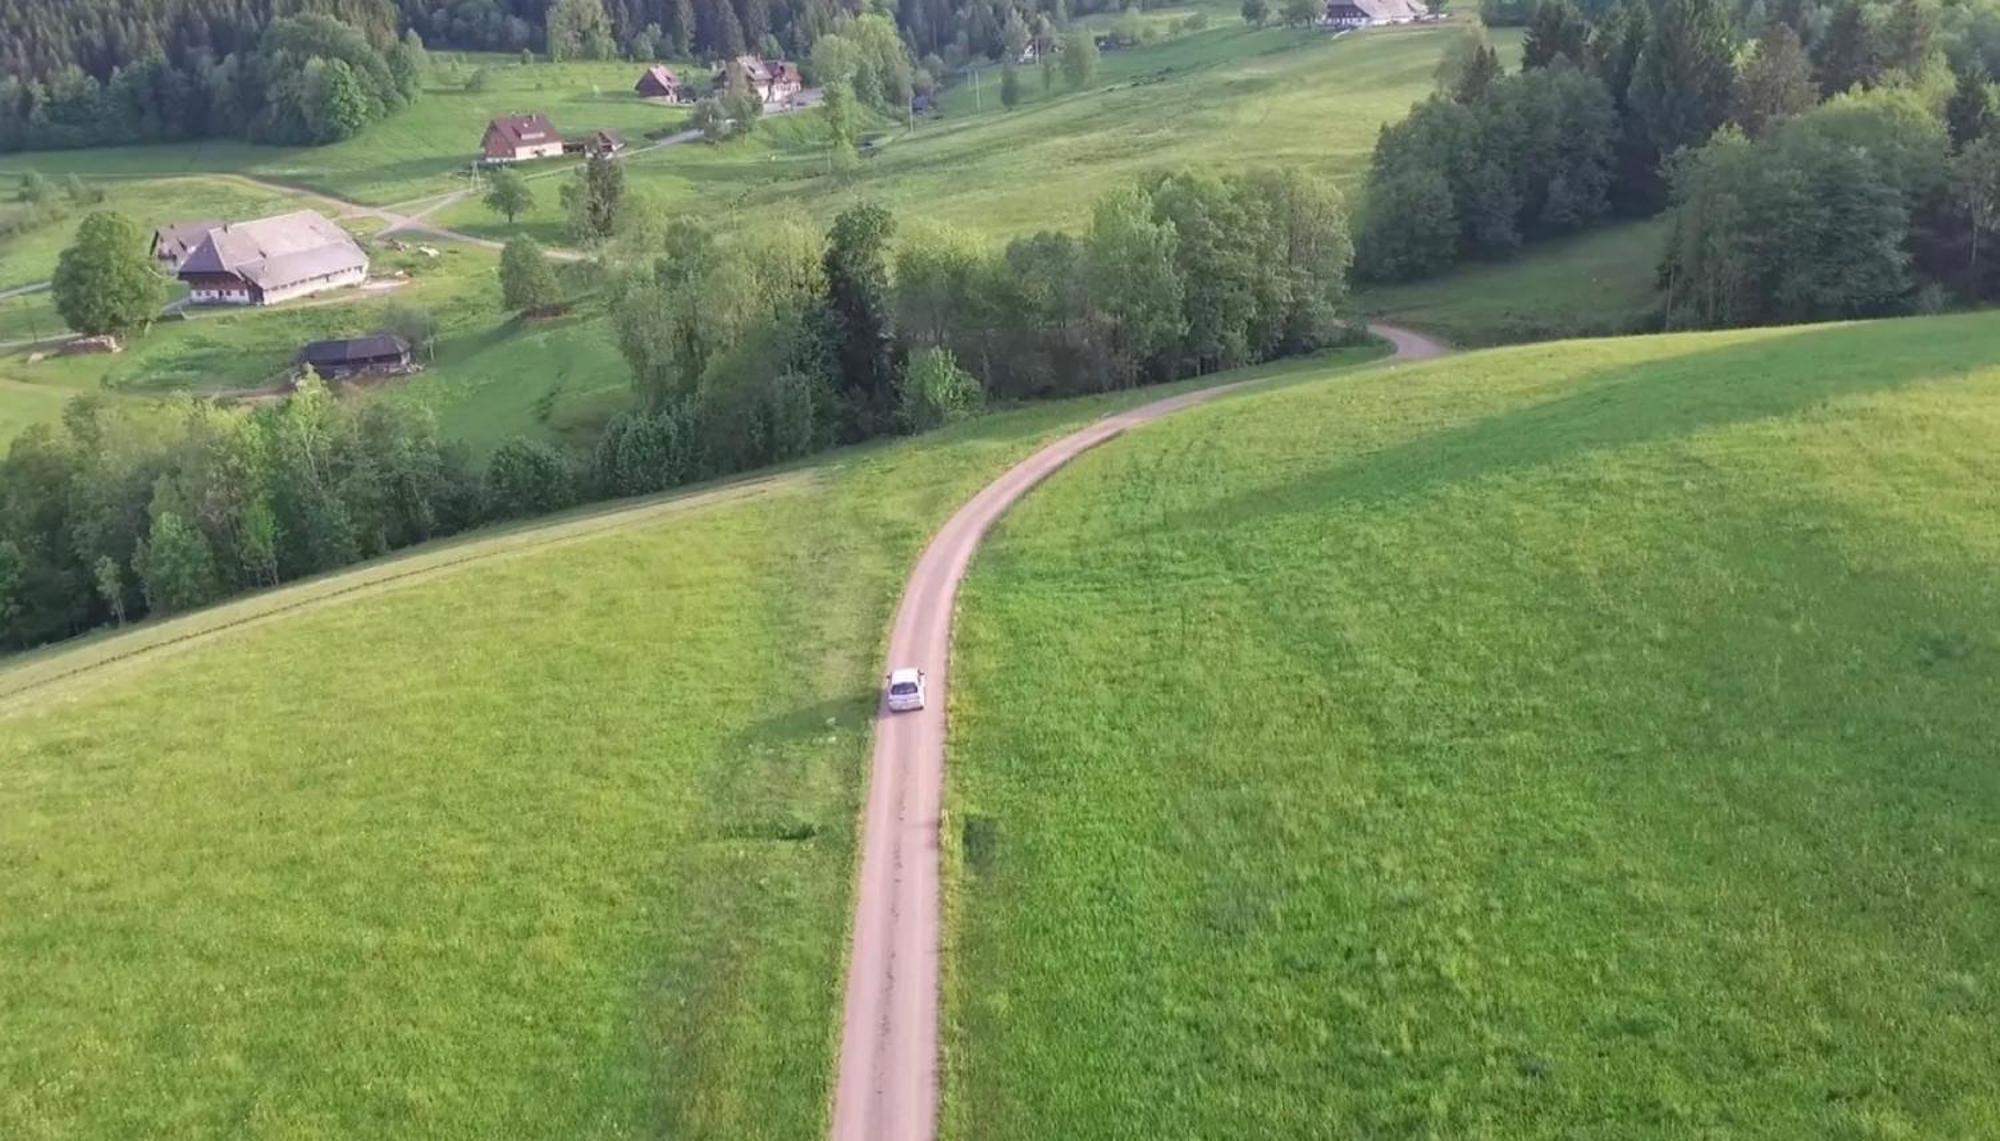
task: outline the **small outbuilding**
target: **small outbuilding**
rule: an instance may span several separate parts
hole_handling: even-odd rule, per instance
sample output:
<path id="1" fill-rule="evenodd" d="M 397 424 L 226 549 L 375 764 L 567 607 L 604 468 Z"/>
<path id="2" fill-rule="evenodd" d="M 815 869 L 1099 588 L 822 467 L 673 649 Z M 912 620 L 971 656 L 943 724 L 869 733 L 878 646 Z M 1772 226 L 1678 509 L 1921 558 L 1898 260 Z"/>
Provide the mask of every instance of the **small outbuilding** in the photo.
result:
<path id="1" fill-rule="evenodd" d="M 564 154 L 578 154 L 595 158 L 612 157 L 624 151 L 626 144 L 619 132 L 599 129 L 583 136 L 564 140 Z"/>
<path id="2" fill-rule="evenodd" d="M 413 371 L 411 347 L 402 337 L 392 334 L 380 333 L 356 338 L 323 340 L 309 343 L 301 350 L 298 360 L 323 378 L 338 379 L 369 375 L 395 375 Z"/>

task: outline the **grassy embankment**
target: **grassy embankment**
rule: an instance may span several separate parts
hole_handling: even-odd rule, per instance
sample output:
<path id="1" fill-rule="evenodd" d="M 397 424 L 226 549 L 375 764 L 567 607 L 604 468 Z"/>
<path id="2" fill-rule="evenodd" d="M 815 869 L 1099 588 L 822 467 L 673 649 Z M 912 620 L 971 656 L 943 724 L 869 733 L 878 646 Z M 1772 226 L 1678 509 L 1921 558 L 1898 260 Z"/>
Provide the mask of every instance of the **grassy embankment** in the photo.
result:
<path id="1" fill-rule="evenodd" d="M 1963 1137 L 2000 1135 L 2000 753 L 2000 367 L 2000 317 L 1982 316 L 1509 349 L 1259 395 L 1190 413 L 1087 456 L 1009 516 L 978 561 L 961 601 L 948 814 L 951 904 L 947 1136 L 958 1138 L 1192 1136 L 1690 1137 Z"/>
<path id="2" fill-rule="evenodd" d="M 979 486 L 1050 434 L 1167 388 L 998 413 L 918 440 L 856 451 L 715 493 L 632 504 L 453 541 L 174 620 L 12 660 L 0 677 L 0 972 L 0 1135 L 13 1138 L 809 1136 L 823 1125 L 852 892 L 853 840 L 884 630 L 906 571 L 934 528 Z M 1328 366 L 1267 369 L 1279 381 Z"/>

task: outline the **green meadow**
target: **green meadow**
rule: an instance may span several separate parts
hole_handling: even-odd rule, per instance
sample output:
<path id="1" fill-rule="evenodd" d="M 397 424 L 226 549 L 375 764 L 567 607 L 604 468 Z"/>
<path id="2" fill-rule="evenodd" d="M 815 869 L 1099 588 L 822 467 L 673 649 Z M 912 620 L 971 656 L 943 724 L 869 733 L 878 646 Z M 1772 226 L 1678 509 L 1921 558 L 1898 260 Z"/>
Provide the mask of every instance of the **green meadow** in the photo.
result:
<path id="1" fill-rule="evenodd" d="M 850 912 L 857 821 L 883 632 L 908 568 L 933 530 L 982 484 L 1051 434 L 1164 389 L 988 414 L 944 432 L 730 485 L 465 537 L 186 616 L 13 659 L 0 672 L 0 1005 L 0 1136 L 23 1141 L 87 1138 L 806 1136 L 823 1131 Z"/>
<path id="2" fill-rule="evenodd" d="M 1663 219 L 1613 223 L 1594 231 L 1533 246 L 1514 259 L 1493 263 L 1470 263 L 1437 278 L 1407 284 L 1363 286 L 1356 292 L 1355 307 L 1367 315 L 1391 318 L 1466 348 L 1563 338 L 1616 336 L 1659 329 L 1663 300 L 1657 279 L 1667 226 Z"/>
<path id="3" fill-rule="evenodd" d="M 1542 345 L 1297 385 L 1194 410 L 1088 454 L 1008 516 L 977 560 L 959 603 L 946 831 L 949 889 L 945 1136 L 966 1139 L 1063 1137 L 1960 1138 L 2000 1136 L 2000 701 L 2000 317 L 1984 316 Z"/>

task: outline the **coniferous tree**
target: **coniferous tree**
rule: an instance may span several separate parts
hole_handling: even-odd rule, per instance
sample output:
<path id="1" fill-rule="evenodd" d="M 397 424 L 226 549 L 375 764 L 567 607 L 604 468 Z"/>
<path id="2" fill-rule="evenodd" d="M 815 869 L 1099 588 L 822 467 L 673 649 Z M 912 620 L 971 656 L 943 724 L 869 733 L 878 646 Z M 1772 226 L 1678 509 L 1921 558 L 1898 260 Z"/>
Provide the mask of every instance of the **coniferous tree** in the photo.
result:
<path id="1" fill-rule="evenodd" d="M 1774 21 L 1768 24 L 1759 40 L 1755 55 L 1738 80 L 1733 119 L 1751 137 L 1760 137 L 1780 122 L 1809 110 L 1818 100 L 1818 91 L 1812 80 L 1809 62 L 1795 32 L 1785 23 Z"/>
<path id="2" fill-rule="evenodd" d="M 1669 156 L 1682 147 L 1699 146 L 1728 118 L 1734 85 L 1733 48 L 1728 17 L 1717 0 L 1666 0 L 1636 65 L 1628 102 L 1645 126 L 1649 140 L 1660 156 Z"/>
<path id="3" fill-rule="evenodd" d="M 1955 89 L 1946 107 L 1945 118 L 1953 150 L 1961 150 L 1987 135 L 1991 130 L 1995 117 L 1994 96 L 1982 63 L 1975 55 L 1957 69 Z"/>
<path id="4" fill-rule="evenodd" d="M 1524 39 L 1522 68 L 1526 70 L 1551 66 L 1558 59 L 1567 58 L 1574 66 L 1583 66 L 1588 62 L 1587 47 L 1591 30 L 1588 23 L 1569 0 L 1540 0 L 1536 7 Z"/>
<path id="5" fill-rule="evenodd" d="M 1835 10 L 1826 30 L 1815 43 L 1814 58 L 1816 76 L 1822 95 L 1829 97 L 1854 88 L 1872 85 L 1879 78 L 1880 62 L 1859 0 L 1845 0 Z"/>

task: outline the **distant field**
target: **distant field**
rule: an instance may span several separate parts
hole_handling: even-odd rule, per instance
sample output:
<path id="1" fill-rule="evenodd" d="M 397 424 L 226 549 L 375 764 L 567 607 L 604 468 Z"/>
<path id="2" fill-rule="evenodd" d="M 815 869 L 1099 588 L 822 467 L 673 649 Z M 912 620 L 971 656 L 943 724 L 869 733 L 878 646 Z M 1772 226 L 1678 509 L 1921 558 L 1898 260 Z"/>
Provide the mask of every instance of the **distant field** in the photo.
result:
<path id="1" fill-rule="evenodd" d="M 997 70 L 986 74 L 979 113 L 970 86 L 954 86 L 943 101 L 943 114 L 906 135 L 878 124 L 884 146 L 845 182 L 827 174 L 820 126 L 813 112 L 767 118 L 749 140 L 722 146 L 688 145 L 635 157 L 628 168 L 631 184 L 665 209 L 740 219 L 762 209 L 797 206 L 824 218 L 864 198 L 887 205 L 903 217 L 942 220 L 999 237 L 1080 225 L 1101 193 L 1147 172 L 1191 166 L 1224 171 L 1257 164 L 1292 167 L 1333 178 L 1351 192 L 1357 190 L 1380 125 L 1399 119 L 1432 89 L 1432 71 L 1450 33 L 1440 28 L 1385 29 L 1333 40 L 1321 32 L 1251 28 L 1217 18 L 1210 30 L 1104 55 L 1097 84 L 1083 92 L 1041 90 L 1038 68 L 1023 70 L 1024 104 L 1010 112 L 999 108 Z M 502 222 L 474 201 L 462 201 L 440 216 L 452 225 L 498 238 L 509 232 Z M 523 225 L 542 241 L 560 240 L 560 212 L 551 192 Z"/>
<path id="2" fill-rule="evenodd" d="M 1094 452 L 1026 500 L 979 557 L 960 602 L 947 830 L 951 870 L 946 1137 L 1960 1138 L 2000 1136 L 2000 765 L 2000 365 L 2000 315 L 1513 349 L 1291 388 L 1190 412 Z"/>
<path id="3" fill-rule="evenodd" d="M 14 1138 L 805 1137 L 822 1132 L 852 893 L 853 842 L 882 635 L 904 575 L 929 533 L 979 485 L 1052 432 L 1164 389 L 1003 413 L 904 444 L 837 454 L 813 467 L 739 486 L 707 506 L 657 500 L 449 542 L 173 621 L 30 656 L 0 666 L 0 1020 L 0 1137 Z"/>
<path id="4" fill-rule="evenodd" d="M 1467 264 L 1435 279 L 1404 285 L 1363 287 L 1354 302 L 1362 312 L 1408 324 L 1467 348 L 1557 338 L 1603 336 L 1657 330 L 1661 299 L 1656 280 L 1666 224 L 1663 220 L 1616 223 L 1574 238 L 1533 245 L 1508 262 Z"/>
<path id="5" fill-rule="evenodd" d="M 454 175 L 479 157 L 484 126 L 496 115 L 541 110 L 567 135 L 607 128 L 624 132 L 636 146 L 645 130 L 678 129 L 687 116 L 685 110 L 648 104 L 630 91 L 643 68 L 636 63 L 539 63 L 524 67 L 510 57 L 476 56 L 459 65 L 442 53 L 425 96 L 406 110 L 344 142 L 317 148 L 258 147 L 229 141 L 0 156 L 0 174 L 33 167 L 48 176 L 76 172 L 88 177 L 147 178 L 201 172 L 238 173 L 316 190 L 372 205 L 386 205 L 447 192 L 463 185 Z M 488 74 L 485 91 L 464 91 L 462 82 L 481 66 Z"/>

